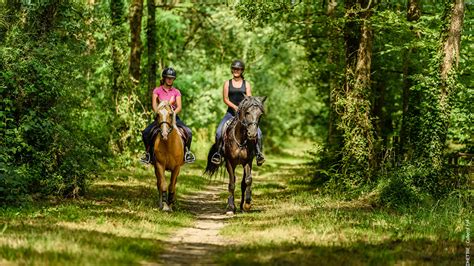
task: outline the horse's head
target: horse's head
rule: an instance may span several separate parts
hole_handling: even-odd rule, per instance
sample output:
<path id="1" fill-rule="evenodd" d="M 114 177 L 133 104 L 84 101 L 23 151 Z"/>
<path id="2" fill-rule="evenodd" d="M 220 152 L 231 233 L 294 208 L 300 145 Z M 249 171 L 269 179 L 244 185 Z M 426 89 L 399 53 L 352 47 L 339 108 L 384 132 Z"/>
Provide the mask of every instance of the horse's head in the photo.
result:
<path id="1" fill-rule="evenodd" d="M 261 116 L 264 112 L 263 104 L 266 100 L 266 96 L 264 97 L 258 97 L 246 96 L 239 105 L 238 111 L 237 115 L 240 122 L 246 129 L 247 134 L 247 138 L 251 140 L 255 140 L 257 138 L 258 126 Z"/>
<path id="2" fill-rule="evenodd" d="M 170 134 L 174 127 L 176 122 L 175 113 L 172 108 L 172 107 L 168 101 L 161 101 L 157 108 L 156 123 L 157 124 L 159 129 L 158 130 L 160 133 L 163 140 L 167 140 L 168 139 L 168 135 Z"/>

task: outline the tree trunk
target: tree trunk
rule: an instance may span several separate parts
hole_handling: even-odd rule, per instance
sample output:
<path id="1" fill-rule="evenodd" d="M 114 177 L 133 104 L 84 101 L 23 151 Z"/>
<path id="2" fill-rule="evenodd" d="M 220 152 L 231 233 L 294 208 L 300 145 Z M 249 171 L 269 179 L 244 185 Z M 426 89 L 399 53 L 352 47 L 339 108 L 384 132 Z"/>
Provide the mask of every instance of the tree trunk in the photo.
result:
<path id="1" fill-rule="evenodd" d="M 442 34 L 441 45 L 442 43 L 441 55 L 442 61 L 440 67 L 440 76 L 441 80 L 440 93 L 440 112 L 442 124 L 444 127 L 438 139 L 441 143 L 440 144 L 444 146 L 446 142 L 451 112 L 451 107 L 448 102 L 454 90 L 456 85 L 454 80 L 450 80 L 451 77 L 455 78 L 454 72 L 457 67 L 459 62 L 461 39 L 461 35 L 463 24 L 465 8 L 464 0 L 453 0 L 453 1 L 450 11 L 449 26 L 444 28 L 447 29 Z M 439 155 L 439 159 L 441 162 L 441 152 Z"/>
<path id="2" fill-rule="evenodd" d="M 156 82 L 157 76 L 156 78 L 157 64 L 157 47 L 156 42 L 157 44 L 156 27 L 156 17 L 155 0 L 147 0 L 148 17 L 147 20 L 147 37 L 148 59 L 148 95 L 150 100 L 153 89 L 156 87 Z"/>
<path id="3" fill-rule="evenodd" d="M 328 144 L 329 149 L 333 154 L 336 149 L 340 147 L 340 136 L 340 132 L 337 131 L 337 100 L 341 93 L 341 86 L 339 86 L 336 76 L 336 69 L 330 69 L 329 78 L 329 104 L 328 139 L 327 138 Z M 328 54 L 327 62 L 328 66 L 333 66 L 337 65 L 338 57 L 338 36 L 336 27 L 335 16 L 335 11 L 337 4 L 337 0 L 328 0 L 327 16 L 330 22 L 329 21 L 328 31 L 329 29 L 328 35 L 332 44 L 329 49 Z"/>
<path id="4" fill-rule="evenodd" d="M 413 147 L 409 147 L 411 131 L 409 120 L 414 113 L 412 109 L 419 106 L 419 95 L 410 95 L 410 88 L 414 85 L 410 77 L 414 72 L 414 66 L 411 59 L 413 54 L 417 52 L 412 48 L 410 48 L 404 52 L 403 77 L 402 111 L 402 123 L 400 131 L 400 142 L 397 151 L 397 161 L 404 160 L 409 160 L 411 156 Z M 407 21 L 417 21 L 421 15 L 421 10 L 419 0 L 409 0 L 407 4 Z M 410 103 L 415 103 L 410 107 Z"/>
<path id="5" fill-rule="evenodd" d="M 111 0 L 110 4 L 110 8 L 112 24 L 112 34 L 111 39 L 112 59 L 112 90 L 116 95 L 119 91 L 119 77 L 121 76 L 122 64 L 120 48 L 119 46 L 122 29 L 122 25 L 125 20 L 123 11 L 124 7 L 122 0 Z"/>
<path id="6" fill-rule="evenodd" d="M 442 54 L 443 58 L 441 65 L 440 72 L 442 82 L 446 83 L 448 76 L 453 67 L 454 62 L 458 67 L 460 51 L 461 33 L 463 24 L 464 16 L 464 0 L 453 0 L 454 4 L 452 8 L 451 15 L 451 19 L 449 27 L 444 35 Z M 443 104 L 446 100 L 449 92 L 448 92 L 446 84 L 443 84 L 441 94 L 441 98 Z"/>
<path id="7" fill-rule="evenodd" d="M 130 54 L 129 70 L 130 78 L 135 85 L 139 84 L 140 78 L 140 70 L 141 48 L 141 40 L 140 36 L 141 32 L 141 27 L 143 11 L 143 0 L 133 0 L 130 7 L 130 22 L 131 40 L 130 45 L 131 49 Z"/>
<path id="8" fill-rule="evenodd" d="M 451 113 L 451 107 L 448 101 L 453 94 L 456 87 L 457 78 L 455 68 L 458 60 L 460 47 L 461 33 L 464 15 L 464 0 L 454 0 L 450 3 L 446 5 L 444 20 L 440 40 L 440 47 L 438 54 L 434 59 L 439 58 L 439 65 L 438 72 L 433 73 L 432 84 L 425 85 L 423 98 L 423 110 L 419 124 L 423 129 L 423 134 L 417 140 L 417 147 L 415 155 L 415 159 L 426 164 L 427 169 L 437 173 L 443 169 L 444 165 L 443 156 L 446 146 L 446 141 L 448 132 Z M 427 122 L 428 120 L 430 124 L 422 124 Z"/>
<path id="9" fill-rule="evenodd" d="M 352 0 L 345 3 L 347 21 L 344 31 L 346 50 L 346 79 L 344 87 L 344 111 L 339 124 L 343 131 L 344 142 L 342 164 L 343 162 L 343 173 L 349 176 L 353 179 L 357 178 L 368 179 L 374 167 L 373 134 L 373 128 L 371 119 L 370 96 L 370 69 L 371 65 L 373 33 L 371 28 L 369 19 L 371 12 L 370 1 L 356 1 Z"/>

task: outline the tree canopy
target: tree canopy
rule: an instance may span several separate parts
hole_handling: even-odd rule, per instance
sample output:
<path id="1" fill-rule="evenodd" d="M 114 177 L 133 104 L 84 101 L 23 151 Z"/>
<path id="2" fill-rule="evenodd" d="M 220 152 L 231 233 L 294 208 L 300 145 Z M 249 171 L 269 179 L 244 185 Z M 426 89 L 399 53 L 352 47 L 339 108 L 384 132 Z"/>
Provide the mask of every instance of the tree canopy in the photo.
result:
<path id="1" fill-rule="evenodd" d="M 0 202 L 7 204 L 19 203 L 46 195 L 77 196 L 86 192 L 88 182 L 100 168 L 131 165 L 142 149 L 141 132 L 152 119 L 150 92 L 157 84 L 163 68 L 170 66 L 179 72 L 175 84 L 183 94 L 182 118 L 196 134 L 198 142 L 211 142 L 218 123 L 227 108 L 222 101 L 222 83 L 230 78 L 230 62 L 237 58 L 246 62 L 245 78 L 251 82 L 254 95 L 267 96 L 265 117 L 262 121 L 266 152 L 278 152 L 285 141 L 291 138 L 308 139 L 317 144 L 312 149 L 312 167 L 315 180 L 353 195 L 363 191 L 379 189 L 387 201 L 403 195 L 408 200 L 418 200 L 426 195 L 436 198 L 463 188 L 467 181 L 466 173 L 450 165 L 453 157 L 461 165 L 470 163 L 473 146 L 473 64 L 472 6 L 461 0 L 445 1 L 367 1 L 363 0 L 285 1 L 229 1 L 200 4 L 188 1 L 161 1 L 121 0 L 99 1 L 54 0 L 40 1 L 0 0 L 0 89 L 1 101 Z"/>

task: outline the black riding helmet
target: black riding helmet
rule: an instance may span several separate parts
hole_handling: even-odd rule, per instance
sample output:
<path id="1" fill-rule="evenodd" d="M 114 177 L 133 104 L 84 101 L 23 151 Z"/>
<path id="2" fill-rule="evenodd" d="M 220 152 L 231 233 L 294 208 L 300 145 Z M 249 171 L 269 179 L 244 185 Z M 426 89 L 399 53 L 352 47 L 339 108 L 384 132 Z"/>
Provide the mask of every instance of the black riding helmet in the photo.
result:
<path id="1" fill-rule="evenodd" d="M 177 75 L 175 70 L 173 68 L 169 67 L 170 68 L 165 68 L 162 73 L 162 78 L 169 77 L 175 78 L 176 80 L 176 75 Z"/>
<path id="2" fill-rule="evenodd" d="M 244 65 L 243 61 L 239 60 L 234 60 L 231 65 L 231 70 L 235 68 L 242 69 L 243 72 L 245 69 L 245 63 Z"/>

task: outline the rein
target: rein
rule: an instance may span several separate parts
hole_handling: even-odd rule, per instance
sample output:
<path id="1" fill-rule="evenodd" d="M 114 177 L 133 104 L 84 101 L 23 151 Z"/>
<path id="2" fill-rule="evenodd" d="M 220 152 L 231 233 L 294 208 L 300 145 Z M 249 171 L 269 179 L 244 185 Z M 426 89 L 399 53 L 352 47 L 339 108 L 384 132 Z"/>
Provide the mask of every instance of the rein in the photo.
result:
<path id="1" fill-rule="evenodd" d="M 158 126 L 157 132 L 161 132 L 160 133 L 162 132 L 161 126 L 162 124 L 166 124 L 170 127 L 169 128 L 167 131 L 168 135 L 169 134 L 172 132 L 173 128 L 173 126 L 171 125 L 172 124 L 166 121 L 163 121 L 159 123 Z"/>
<path id="2" fill-rule="evenodd" d="M 240 120 L 240 110 L 238 110 L 235 117 L 234 118 L 235 120 L 233 121 L 238 121 L 246 130 L 249 126 L 253 125 L 258 126 L 259 122 L 257 121 L 248 122 L 245 120 Z M 243 143 L 241 143 L 236 139 L 235 134 L 236 126 L 233 127 L 232 136 L 232 140 L 238 145 L 239 149 L 239 155 L 241 150 L 247 145 L 247 141 L 248 139 L 246 137 Z M 256 104 L 252 104 L 245 109 L 247 109 L 253 106 L 255 106 L 262 110 L 263 111 L 262 107 L 260 105 Z"/>
<path id="3" fill-rule="evenodd" d="M 236 126 L 234 126 L 232 132 L 233 141 L 238 145 L 239 150 L 239 154 L 240 154 L 240 150 L 244 148 L 247 144 L 247 139 L 246 137 L 243 143 L 240 143 L 236 138 L 235 134 Z M 241 122 L 242 125 L 245 125 L 240 121 L 237 117 L 237 121 Z M 246 129 L 246 126 L 245 127 Z"/>

